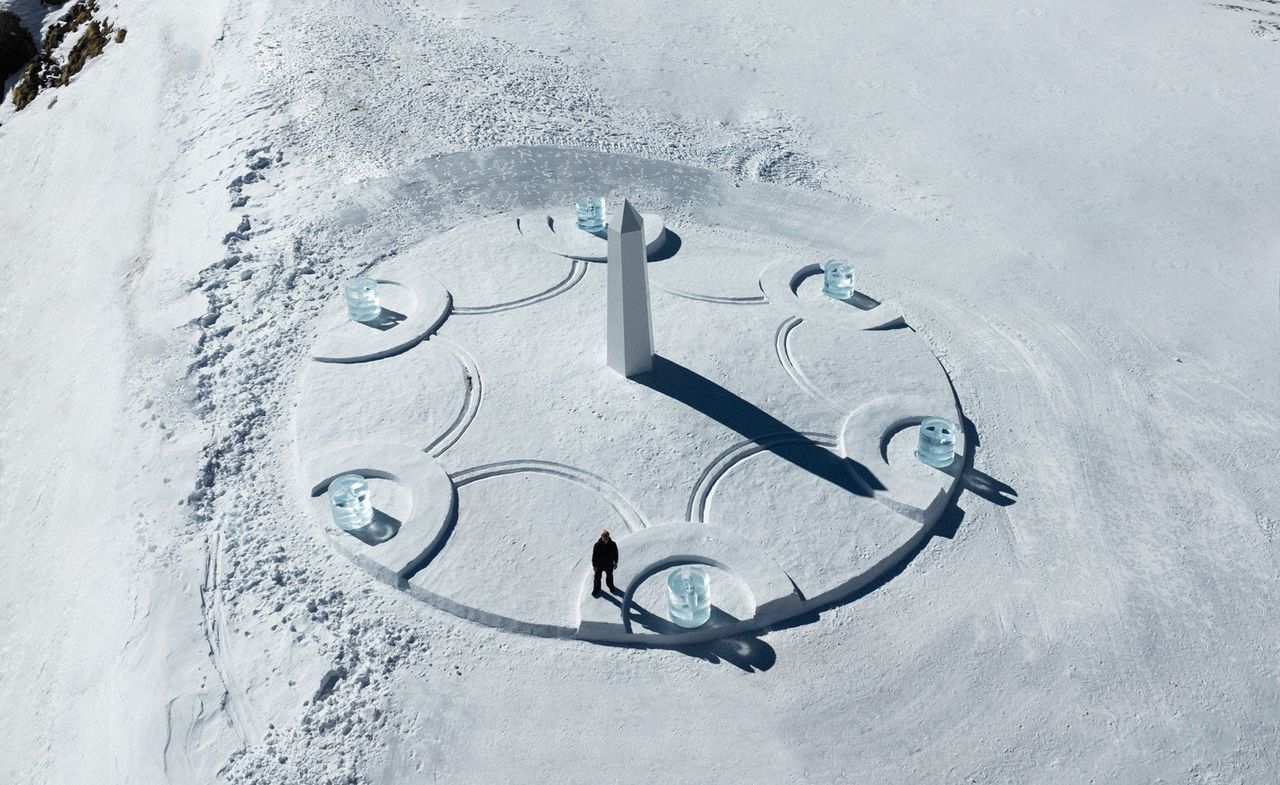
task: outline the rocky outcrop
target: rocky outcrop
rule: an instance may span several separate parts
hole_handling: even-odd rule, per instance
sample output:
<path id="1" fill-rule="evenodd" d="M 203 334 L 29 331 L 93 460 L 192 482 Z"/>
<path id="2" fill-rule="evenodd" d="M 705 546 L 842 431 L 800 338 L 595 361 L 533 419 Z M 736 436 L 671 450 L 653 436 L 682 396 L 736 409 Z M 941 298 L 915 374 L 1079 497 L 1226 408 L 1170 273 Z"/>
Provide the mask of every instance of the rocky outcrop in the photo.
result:
<path id="1" fill-rule="evenodd" d="M 23 26 L 18 16 L 10 11 L 0 11 L 0 81 L 5 80 L 35 56 L 37 52 L 37 47 L 31 35 Z"/>

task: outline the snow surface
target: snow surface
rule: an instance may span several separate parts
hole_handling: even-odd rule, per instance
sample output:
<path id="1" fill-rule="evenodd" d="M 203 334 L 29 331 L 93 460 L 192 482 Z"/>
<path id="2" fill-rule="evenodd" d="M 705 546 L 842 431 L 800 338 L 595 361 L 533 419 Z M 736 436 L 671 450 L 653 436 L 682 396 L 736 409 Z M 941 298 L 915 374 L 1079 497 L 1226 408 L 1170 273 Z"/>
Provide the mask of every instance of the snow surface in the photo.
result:
<path id="1" fill-rule="evenodd" d="M 412 499 L 410 517 L 373 537 L 336 531 L 323 497 L 312 504 L 319 527 L 342 550 L 386 582 L 468 619 L 533 634 L 620 641 L 632 634 L 630 596 L 613 607 L 589 594 L 589 544 L 600 527 L 612 528 L 625 560 L 616 581 L 628 593 L 656 570 L 692 560 L 724 567 L 749 586 L 756 610 L 732 630 L 720 624 L 665 639 L 665 644 L 759 629 L 845 599 L 914 552 L 953 496 L 965 465 L 965 439 L 949 472 L 929 469 L 904 448 L 925 415 L 962 420 L 946 373 L 914 332 L 903 328 L 902 313 L 860 291 L 866 309 L 825 297 L 816 285 L 825 248 L 807 242 L 824 234 L 805 225 L 789 242 L 748 234 L 746 227 L 787 218 L 787 212 L 767 202 L 734 198 L 732 183 L 712 181 L 721 191 L 712 200 L 736 231 L 673 239 L 651 257 L 646 270 L 655 278 L 679 277 L 692 292 L 656 291 L 651 298 L 657 353 L 653 371 L 629 381 L 605 365 L 606 270 L 597 264 L 534 296 L 527 281 L 554 279 L 566 261 L 512 214 L 466 223 L 377 264 L 368 272 L 386 281 L 418 279 L 409 295 L 492 281 L 497 299 L 436 321 L 426 341 L 388 358 L 373 351 L 346 363 L 310 362 L 301 373 L 295 428 L 303 498 L 316 498 L 333 478 L 348 471 L 391 479 Z M 487 163 L 495 178 L 519 184 L 543 165 L 562 165 L 562 177 L 591 177 L 623 191 L 628 157 L 526 147 Z M 449 297 L 403 296 L 396 320 L 375 326 L 322 318 L 316 344 L 327 347 L 368 339 L 403 348 Z M 850 216 L 832 212 L 836 226 L 855 221 L 873 237 L 883 223 L 864 209 Z M 763 296 L 726 302 L 704 294 L 726 283 Z M 845 240 L 845 251 L 864 252 L 856 235 Z M 694 170 L 675 168 L 667 177 L 674 184 Z"/>
<path id="2" fill-rule="evenodd" d="M 1274 462 L 1280 433 L 1279 113 L 1280 44 L 1265 34 L 1273 3 L 958 2 L 738 3 L 509 3 L 496 0 L 101 3 L 130 36 L 21 113 L 0 109 L 0 530 L 0 782 L 650 782 L 659 778 L 708 782 L 1263 783 L 1280 780 L 1280 487 Z M 756 233 L 832 246 L 856 232 L 859 264 L 945 366 L 977 438 L 962 494 L 917 554 L 884 583 L 779 630 L 681 650 L 619 647 L 525 636 L 459 619 L 375 580 L 321 537 L 296 486 L 294 425 L 322 316 L 343 278 L 475 220 L 566 205 L 600 168 L 606 181 L 677 227 L 697 216 L 706 235 L 732 236 L 742 203 L 775 208 Z M 550 291 L 588 271 L 568 261 L 519 280 L 522 298 Z M 502 305 L 493 279 L 451 292 L 456 308 Z M 696 292 L 701 280 L 653 277 L 654 290 Z M 728 283 L 703 295 L 751 299 L 757 293 Z M 601 151 L 554 157 L 556 146 Z"/>

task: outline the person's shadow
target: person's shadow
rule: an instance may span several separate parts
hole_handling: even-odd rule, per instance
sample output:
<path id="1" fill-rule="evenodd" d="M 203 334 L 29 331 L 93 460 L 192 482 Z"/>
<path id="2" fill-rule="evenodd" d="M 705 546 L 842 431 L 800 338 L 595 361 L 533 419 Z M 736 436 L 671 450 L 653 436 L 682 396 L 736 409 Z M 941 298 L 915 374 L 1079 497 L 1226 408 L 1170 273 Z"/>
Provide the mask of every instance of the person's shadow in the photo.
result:
<path id="1" fill-rule="evenodd" d="M 769 451 L 796 466 L 850 493 L 865 496 L 886 488 L 869 468 L 856 461 L 837 455 L 753 404 L 715 382 L 662 356 L 654 355 L 652 371 L 633 377 L 635 381 L 684 404 L 700 412 L 748 439 L 764 446 L 767 437 Z"/>

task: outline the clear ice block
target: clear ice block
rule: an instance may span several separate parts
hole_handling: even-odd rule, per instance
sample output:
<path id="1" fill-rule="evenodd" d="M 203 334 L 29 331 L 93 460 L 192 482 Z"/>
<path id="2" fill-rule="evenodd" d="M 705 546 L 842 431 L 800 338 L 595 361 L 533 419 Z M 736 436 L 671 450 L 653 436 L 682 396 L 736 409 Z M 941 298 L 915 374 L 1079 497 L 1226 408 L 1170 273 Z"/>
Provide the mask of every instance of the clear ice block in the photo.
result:
<path id="1" fill-rule="evenodd" d="M 920 423 L 917 456 L 921 462 L 936 468 L 944 468 L 950 465 L 954 459 L 955 435 L 956 427 L 954 423 L 944 418 L 930 417 Z"/>
<path id="2" fill-rule="evenodd" d="M 361 322 L 368 322 L 377 319 L 381 311 L 378 293 L 378 283 L 375 279 L 362 277 L 346 280 L 344 288 L 349 318 L 354 321 Z"/>
<path id="3" fill-rule="evenodd" d="M 335 478 L 330 484 L 328 490 L 333 518 L 337 526 L 345 531 L 355 531 L 367 526 L 373 521 L 373 509 L 368 483 L 361 475 L 347 474 Z"/>
<path id="4" fill-rule="evenodd" d="M 606 222 L 606 218 L 604 200 L 600 197 L 581 197 L 576 200 L 576 224 L 579 229 L 587 232 L 594 233 L 604 230 Z"/>
<path id="5" fill-rule="evenodd" d="M 704 568 L 693 566 L 685 566 L 671 572 L 667 578 L 668 598 L 668 611 L 671 621 L 680 627 L 695 628 L 707 622 L 710 617 L 711 607 L 709 584 L 709 576 Z"/>
<path id="6" fill-rule="evenodd" d="M 828 261 L 823 265 L 824 275 L 823 293 L 832 299 L 844 300 L 852 296 L 855 291 L 855 270 L 853 264 L 845 260 L 833 259 Z"/>

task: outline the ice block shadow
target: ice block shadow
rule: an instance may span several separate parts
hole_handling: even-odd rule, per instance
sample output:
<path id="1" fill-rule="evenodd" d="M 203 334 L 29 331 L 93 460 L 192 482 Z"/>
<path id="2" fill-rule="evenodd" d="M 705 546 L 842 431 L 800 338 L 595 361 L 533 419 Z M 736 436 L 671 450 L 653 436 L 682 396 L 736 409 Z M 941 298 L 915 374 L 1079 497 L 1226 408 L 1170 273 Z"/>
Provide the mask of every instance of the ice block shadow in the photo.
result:
<path id="1" fill-rule="evenodd" d="M 973 422 L 961 413 L 961 424 L 965 437 L 965 451 L 964 460 L 954 462 L 949 466 L 940 470 L 960 480 L 962 488 L 998 506 L 1009 506 L 1016 503 L 1018 494 L 1013 487 L 979 470 L 973 465 L 976 448 L 981 441 Z M 963 472 L 959 471 L 963 465 Z"/>
<path id="2" fill-rule="evenodd" d="M 839 301 L 863 311 L 869 311 L 879 306 L 881 302 L 861 292 L 855 290 L 850 296 Z"/>
<path id="3" fill-rule="evenodd" d="M 717 639 L 701 643 L 676 646 L 661 646 L 661 648 L 674 651 L 715 664 L 727 662 L 747 672 L 768 671 L 776 662 L 776 651 L 758 636 L 749 634 Z M 660 635 L 683 632 L 687 630 L 633 602 L 626 611 L 633 623 Z M 703 627 L 723 626 L 738 623 L 737 618 L 713 605 L 711 617 Z M 625 646 L 629 648 L 648 648 L 645 644 L 628 643 L 624 644 L 603 644 Z M 621 607 L 621 601 L 609 595 L 608 601 Z"/>
<path id="4" fill-rule="evenodd" d="M 960 478 L 964 489 L 998 506 L 1009 506 L 1017 502 L 1017 493 L 1015 489 L 1008 485 L 969 465 Z"/>
<path id="5" fill-rule="evenodd" d="M 347 533 L 368 545 L 374 546 L 389 541 L 397 535 L 402 525 L 402 521 L 380 510 L 375 507 L 373 520 L 366 526 L 360 529 L 349 531 Z"/>
<path id="6" fill-rule="evenodd" d="M 650 611 L 633 601 L 627 609 L 627 614 L 634 625 L 638 625 L 652 632 L 665 635 L 687 633 L 688 629 L 680 626 L 669 620 Z M 737 623 L 742 621 L 712 604 L 710 619 L 697 629 L 708 629 Z"/>
<path id="7" fill-rule="evenodd" d="M 383 306 L 380 311 L 378 316 L 373 320 L 360 323 L 381 331 L 386 331 L 396 326 L 407 319 L 406 315 Z"/>

